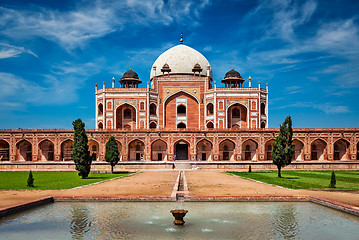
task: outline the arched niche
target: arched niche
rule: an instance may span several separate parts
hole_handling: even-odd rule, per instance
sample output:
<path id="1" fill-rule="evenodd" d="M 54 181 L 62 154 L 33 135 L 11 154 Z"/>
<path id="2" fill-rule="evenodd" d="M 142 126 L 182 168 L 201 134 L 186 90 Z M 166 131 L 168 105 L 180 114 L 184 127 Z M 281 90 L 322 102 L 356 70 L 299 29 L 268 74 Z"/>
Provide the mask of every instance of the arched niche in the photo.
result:
<path id="1" fill-rule="evenodd" d="M 261 115 L 266 115 L 266 108 L 265 110 L 266 106 L 265 103 L 262 102 L 260 106 L 261 108 Z"/>
<path id="2" fill-rule="evenodd" d="M 206 107 L 207 112 L 207 116 L 212 116 L 214 113 L 214 107 L 213 103 L 208 103 Z"/>
<path id="3" fill-rule="evenodd" d="M 103 128 L 103 124 L 104 123 L 100 122 L 98 124 L 98 129 L 102 130 Z"/>
<path id="4" fill-rule="evenodd" d="M 222 141 L 219 146 L 220 157 L 219 155 L 220 160 L 226 161 L 230 160 L 234 160 L 234 155 L 235 143 L 232 141 L 227 139 L 227 140 Z"/>
<path id="5" fill-rule="evenodd" d="M 62 141 L 61 148 L 61 157 L 62 161 L 72 161 L 72 157 L 73 141 L 71 140 L 67 140 L 63 142 Z"/>
<path id="6" fill-rule="evenodd" d="M 149 108 L 150 114 L 150 116 L 157 116 L 157 107 L 155 103 L 151 103 Z"/>
<path id="7" fill-rule="evenodd" d="M 177 125 L 177 129 L 186 129 L 186 124 L 181 122 L 182 123 L 178 123 Z"/>
<path id="8" fill-rule="evenodd" d="M 211 142 L 205 139 L 203 139 L 197 143 L 197 149 L 196 147 L 197 153 L 197 160 L 204 161 L 210 161 L 212 158 L 212 149 L 213 147 Z"/>
<path id="9" fill-rule="evenodd" d="M 17 150 L 17 159 L 20 161 L 32 161 L 32 144 L 28 141 L 26 140 L 22 140 L 16 144 Z"/>
<path id="10" fill-rule="evenodd" d="M 208 122 L 206 126 L 208 130 L 209 129 L 214 129 L 214 125 L 213 122 Z"/>
<path id="11" fill-rule="evenodd" d="M 90 154 L 91 157 L 94 153 L 95 159 L 92 160 L 97 161 L 99 160 L 99 146 L 98 142 L 97 142 L 93 140 L 89 140 L 88 143 Z"/>
<path id="12" fill-rule="evenodd" d="M 230 106 L 227 111 L 227 128 L 247 128 L 247 111 L 246 107 L 238 103 L 237 103 Z"/>
<path id="13" fill-rule="evenodd" d="M 292 146 L 293 144 L 295 148 L 295 152 L 294 152 L 292 160 L 296 161 L 300 161 L 304 160 L 304 156 L 303 149 L 304 145 L 303 142 L 300 141 L 296 139 L 294 141 L 293 139 Z"/>
<path id="14" fill-rule="evenodd" d="M 244 142 L 243 141 L 242 148 L 242 152 L 243 154 L 242 159 L 246 160 L 247 161 L 256 161 L 257 159 L 257 155 L 258 143 L 253 140 L 249 139 Z"/>
<path id="15" fill-rule="evenodd" d="M 103 114 L 103 105 L 104 104 L 100 103 L 98 105 L 98 116 L 102 116 Z"/>
<path id="16" fill-rule="evenodd" d="M 151 144 L 151 160 L 154 161 L 159 161 L 166 160 L 167 158 L 167 145 L 165 141 L 159 139 L 155 141 Z"/>
<path id="17" fill-rule="evenodd" d="M 315 139 L 311 144 L 311 160 L 322 160 L 326 159 L 326 146 L 327 146 L 326 142 L 320 139 Z"/>
<path id="18" fill-rule="evenodd" d="M 116 129 L 124 129 L 128 130 L 132 129 L 136 129 L 136 120 L 137 122 L 136 113 L 136 109 L 132 106 L 128 104 L 123 104 L 116 109 Z"/>
<path id="19" fill-rule="evenodd" d="M 151 128 L 149 129 L 156 129 L 157 127 L 157 126 L 156 122 L 151 122 L 149 127 Z"/>
<path id="20" fill-rule="evenodd" d="M 49 140 L 44 140 L 39 143 L 39 160 L 42 161 L 53 161 L 54 159 L 54 144 Z"/>
<path id="21" fill-rule="evenodd" d="M 348 156 L 348 152 L 350 144 L 347 140 L 343 139 L 338 139 L 334 144 L 334 160 L 348 160 L 350 159 Z"/>
<path id="22" fill-rule="evenodd" d="M 130 142 L 128 149 L 128 157 L 129 161 L 139 161 L 144 160 L 144 143 L 140 140 L 132 140 L 134 141 Z"/>
<path id="23" fill-rule="evenodd" d="M 10 147 L 9 143 L 4 140 L 0 140 L 0 161 L 7 161 L 11 160 L 9 158 L 9 151 Z"/>
<path id="24" fill-rule="evenodd" d="M 276 141 L 274 139 L 270 139 L 272 140 L 267 141 L 265 145 L 265 156 L 266 160 L 270 160 L 271 162 L 272 158 L 272 155 L 271 155 L 273 147 L 273 143 Z"/>

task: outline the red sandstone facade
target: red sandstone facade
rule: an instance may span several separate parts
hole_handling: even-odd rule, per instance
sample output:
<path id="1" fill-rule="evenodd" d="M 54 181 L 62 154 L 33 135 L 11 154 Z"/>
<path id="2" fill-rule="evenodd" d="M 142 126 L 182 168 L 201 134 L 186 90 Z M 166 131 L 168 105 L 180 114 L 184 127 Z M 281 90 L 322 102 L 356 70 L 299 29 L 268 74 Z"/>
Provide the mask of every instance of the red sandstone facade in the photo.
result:
<path id="1" fill-rule="evenodd" d="M 154 64 L 151 70 L 151 78 L 146 88 L 137 88 L 141 81 L 136 73 L 130 70 L 124 74 L 120 81 L 120 87 L 116 88 L 114 78 L 110 89 L 103 84 L 103 89 L 96 89 L 96 130 L 87 130 L 90 152 L 96 154 L 96 163 L 104 162 L 105 146 L 110 136 L 114 136 L 118 143 L 120 155 L 120 164 L 137 164 L 153 162 L 166 164 L 177 160 L 192 161 L 211 164 L 234 163 L 257 163 L 270 164 L 272 144 L 279 129 L 268 129 L 268 84 L 264 89 L 259 85 L 253 88 L 249 77 L 248 86 L 244 87 L 244 79 L 233 69 L 227 73 L 222 82 L 225 88 L 218 88 L 212 78 L 212 69 L 207 60 L 199 53 L 193 49 L 181 44 L 172 48 L 161 55 Z M 8 130 L 0 130 L 0 155 L 1 163 L 63 163 L 72 162 L 71 156 L 73 139 L 73 131 L 64 129 L 12 129 Z M 294 163 L 309 162 L 334 162 L 347 163 L 357 168 L 359 156 L 359 129 L 294 129 L 293 142 L 295 146 Z"/>

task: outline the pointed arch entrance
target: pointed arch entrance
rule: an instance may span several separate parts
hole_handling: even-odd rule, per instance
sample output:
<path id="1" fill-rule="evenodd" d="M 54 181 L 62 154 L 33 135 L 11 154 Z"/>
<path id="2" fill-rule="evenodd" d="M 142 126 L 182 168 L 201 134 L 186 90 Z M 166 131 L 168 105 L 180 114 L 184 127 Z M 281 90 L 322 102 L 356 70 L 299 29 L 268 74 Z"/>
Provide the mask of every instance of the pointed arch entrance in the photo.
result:
<path id="1" fill-rule="evenodd" d="M 29 141 L 25 140 L 21 140 L 21 141 L 17 143 L 16 148 L 17 146 L 17 155 L 18 155 L 17 159 L 20 161 L 32 161 L 32 145 Z"/>
<path id="2" fill-rule="evenodd" d="M 184 140 L 179 140 L 181 141 L 177 141 L 174 146 L 175 154 L 174 160 L 188 160 L 189 152 L 189 144 L 188 142 Z"/>
<path id="3" fill-rule="evenodd" d="M 128 153 L 128 157 L 129 161 L 140 161 L 144 159 L 144 143 L 140 140 L 134 140 L 129 144 Z"/>
<path id="4" fill-rule="evenodd" d="M 53 161 L 54 159 L 54 145 L 51 141 L 47 140 L 44 140 L 40 142 L 39 147 L 39 160 L 42 161 Z"/>
<path id="5" fill-rule="evenodd" d="M 256 161 L 257 159 L 257 154 L 258 144 L 254 140 L 248 139 L 242 145 L 243 158 L 242 159 L 249 161 Z"/>
<path id="6" fill-rule="evenodd" d="M 203 139 L 197 143 L 197 160 L 206 161 L 210 161 L 212 158 L 212 143 L 209 141 L 205 139 Z"/>
<path id="7" fill-rule="evenodd" d="M 226 161 L 230 160 L 234 160 L 234 153 L 235 145 L 233 141 L 227 139 L 227 140 L 222 141 L 219 146 L 220 158 L 220 160 Z"/>
<path id="8" fill-rule="evenodd" d="M 322 160 L 326 159 L 326 146 L 327 146 L 326 142 L 320 139 L 317 139 L 313 141 L 311 145 L 311 160 Z"/>
<path id="9" fill-rule="evenodd" d="M 72 140 L 68 140 L 64 141 L 61 145 L 61 157 L 62 161 L 70 161 L 72 160 L 72 156 L 73 142 Z"/>
<path id="10" fill-rule="evenodd" d="M 349 142 L 343 139 L 338 139 L 334 144 L 334 160 L 349 160 L 348 155 L 348 151 L 350 144 Z"/>
<path id="11" fill-rule="evenodd" d="M 167 144 L 162 140 L 159 139 L 155 141 L 151 144 L 151 160 L 154 161 L 161 161 L 167 159 L 167 153 L 166 155 L 167 149 Z"/>
<path id="12" fill-rule="evenodd" d="M 9 161 L 9 151 L 10 147 L 9 143 L 3 140 L 0 140 L 0 161 Z"/>

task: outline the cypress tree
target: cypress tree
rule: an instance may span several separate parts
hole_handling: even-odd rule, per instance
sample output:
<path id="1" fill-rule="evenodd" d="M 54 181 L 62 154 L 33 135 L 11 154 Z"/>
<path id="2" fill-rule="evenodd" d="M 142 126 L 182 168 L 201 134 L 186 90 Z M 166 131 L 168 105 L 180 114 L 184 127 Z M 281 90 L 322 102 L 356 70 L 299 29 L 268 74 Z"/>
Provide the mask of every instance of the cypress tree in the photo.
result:
<path id="1" fill-rule="evenodd" d="M 333 170 L 331 175 L 331 179 L 330 183 L 329 188 L 336 188 L 336 179 L 334 170 Z"/>
<path id="2" fill-rule="evenodd" d="M 119 156 L 118 147 L 118 146 L 114 137 L 115 136 L 111 136 L 109 140 L 106 144 L 106 148 L 105 157 L 106 162 L 109 162 L 111 166 L 111 173 L 113 173 L 113 167 L 118 163 L 119 159 L 118 154 Z"/>
<path id="3" fill-rule="evenodd" d="M 34 187 L 34 180 L 33 175 L 31 170 L 30 169 L 29 175 L 27 181 L 27 186 L 30 187 Z"/>
<path id="4" fill-rule="evenodd" d="M 248 173 L 251 173 L 252 172 L 251 165 L 249 165 Z"/>
<path id="5" fill-rule="evenodd" d="M 72 154 L 72 158 L 74 161 L 76 165 L 76 170 L 80 172 L 77 174 L 83 178 L 85 178 L 89 175 L 91 166 L 92 158 L 90 157 L 90 153 L 88 149 L 88 140 L 85 129 L 85 123 L 83 123 L 81 119 L 77 119 L 72 123 L 74 128 L 74 140 Z"/>
<path id="6" fill-rule="evenodd" d="M 278 177 L 281 177 L 281 168 L 286 166 L 290 164 L 294 153 L 295 151 L 294 145 L 292 145 L 292 134 L 293 136 L 292 127 L 292 121 L 290 116 L 288 116 L 280 127 L 280 131 L 278 137 L 277 135 L 276 140 L 273 144 L 273 148 L 271 153 L 273 161 L 273 165 L 274 164 L 277 166 L 278 170 Z"/>

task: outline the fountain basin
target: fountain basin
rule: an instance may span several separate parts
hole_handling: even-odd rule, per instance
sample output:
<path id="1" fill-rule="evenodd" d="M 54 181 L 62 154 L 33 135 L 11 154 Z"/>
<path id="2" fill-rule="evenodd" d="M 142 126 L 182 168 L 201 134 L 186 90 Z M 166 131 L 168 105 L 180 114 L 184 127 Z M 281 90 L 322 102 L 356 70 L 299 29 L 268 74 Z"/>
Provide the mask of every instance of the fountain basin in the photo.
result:
<path id="1" fill-rule="evenodd" d="M 176 219 L 172 222 L 176 225 L 182 225 L 186 222 L 183 219 L 186 214 L 187 214 L 188 210 L 179 209 L 177 210 L 172 210 L 170 211 L 175 218 Z"/>

